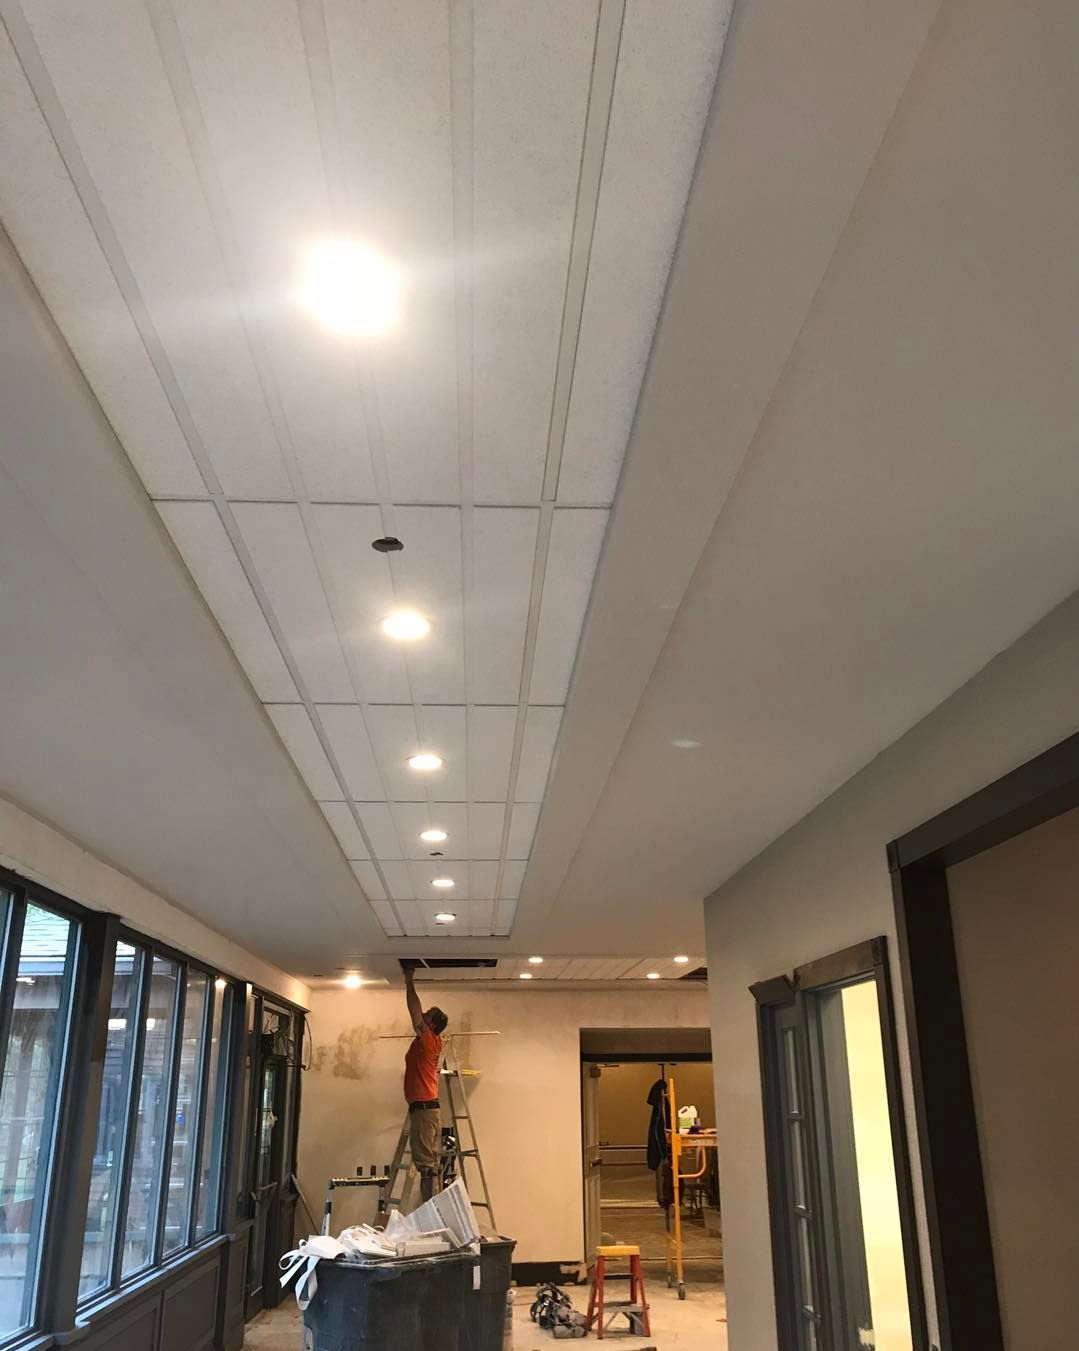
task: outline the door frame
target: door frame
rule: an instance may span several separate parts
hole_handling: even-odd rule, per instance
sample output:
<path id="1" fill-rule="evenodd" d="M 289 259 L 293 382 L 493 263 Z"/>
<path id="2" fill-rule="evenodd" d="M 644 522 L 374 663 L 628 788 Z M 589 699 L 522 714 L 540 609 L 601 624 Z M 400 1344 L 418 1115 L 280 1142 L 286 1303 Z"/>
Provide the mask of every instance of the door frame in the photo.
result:
<path id="1" fill-rule="evenodd" d="M 887 859 L 891 876 L 924 1197 L 942 1351 L 1005 1351 L 987 1202 L 963 1013 L 946 870 L 1079 806 L 1079 737 L 1077 733 L 888 844 Z"/>

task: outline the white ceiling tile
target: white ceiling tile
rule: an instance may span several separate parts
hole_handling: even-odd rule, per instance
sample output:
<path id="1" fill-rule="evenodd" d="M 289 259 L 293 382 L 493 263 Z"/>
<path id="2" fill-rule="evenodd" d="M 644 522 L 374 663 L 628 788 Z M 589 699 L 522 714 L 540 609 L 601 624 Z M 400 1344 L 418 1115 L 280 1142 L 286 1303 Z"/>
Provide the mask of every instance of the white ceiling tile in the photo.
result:
<path id="1" fill-rule="evenodd" d="M 373 801 L 383 792 L 382 785 L 362 711 L 358 705 L 319 704 L 317 711 L 352 798 L 357 801 Z"/>
<path id="2" fill-rule="evenodd" d="M 356 805 L 376 857 L 380 859 L 397 859 L 403 856 L 402 845 L 390 806 L 385 802 L 359 801 Z"/>
<path id="3" fill-rule="evenodd" d="M 412 937 L 423 937 L 428 935 L 429 928 L 427 919 L 421 906 L 413 901 L 400 901 L 397 905 L 404 927 L 405 935 Z"/>
<path id="4" fill-rule="evenodd" d="M 433 850 L 441 851 L 446 860 L 460 860 L 469 858 L 469 841 L 467 809 L 465 803 L 407 803 L 395 802 L 391 808 L 401 836 L 406 858 L 427 860 Z M 424 843 L 419 837 L 421 831 L 435 827 L 445 830 L 450 838 L 439 843 Z"/>
<path id="5" fill-rule="evenodd" d="M 393 584 L 388 556 L 371 549 L 372 541 L 385 535 L 381 512 L 377 506 L 332 505 L 312 507 L 311 514 L 324 558 L 327 585 L 332 591 L 335 612 L 339 617 L 342 641 L 349 646 L 355 670 L 359 674 L 364 698 L 374 702 L 407 703 L 412 700 L 403 646 L 388 640 L 381 630 L 381 623 L 395 607 Z"/>
<path id="6" fill-rule="evenodd" d="M 409 901 L 415 899 L 415 886 L 407 863 L 398 861 L 380 860 L 380 864 L 392 897 L 396 901 Z"/>
<path id="7" fill-rule="evenodd" d="M 588 94 L 597 6 L 585 0 L 506 0 L 474 8 L 474 124 L 475 493 L 478 501 L 535 500 L 540 496 Z"/>
<path id="8" fill-rule="evenodd" d="M 249 550 L 271 606 L 310 696 L 317 701 L 349 701 L 355 697 L 323 587 L 319 578 L 299 510 L 294 504 L 268 504 L 236 503 L 233 508 L 244 542 Z"/>
<path id="9" fill-rule="evenodd" d="M 401 801 L 424 801 L 427 793 L 425 779 L 442 777 L 446 770 L 439 771 L 432 775 L 422 775 L 408 768 L 406 761 L 419 750 L 429 748 L 420 746 L 416 728 L 415 712 L 411 704 L 401 705 L 370 705 L 367 712 L 371 744 L 391 799 Z"/>
<path id="10" fill-rule="evenodd" d="M 559 484 L 559 499 L 608 505 L 613 499 L 715 81 L 729 7 L 725 0 L 666 0 L 665 4 L 633 3 L 626 6 L 588 275 Z"/>
<path id="11" fill-rule="evenodd" d="M 408 863 L 415 897 L 426 905 L 433 905 L 435 909 L 454 910 L 456 903 L 467 901 L 471 894 L 469 865 L 466 861 L 417 860 Z M 452 889 L 442 890 L 433 887 L 433 879 L 443 877 L 452 879 L 455 884 Z"/>
<path id="12" fill-rule="evenodd" d="M 352 349 L 337 335 L 327 331 L 297 305 L 294 285 L 305 249 L 331 232 L 331 215 L 298 8 L 291 0 L 221 6 L 216 0 L 186 0 L 174 10 L 250 291 L 247 303 L 268 343 L 276 384 L 307 493 L 314 498 L 374 500 L 376 493 Z"/>
<path id="13" fill-rule="evenodd" d="M 0 29 L 0 100 L 4 109 L 4 135 L 0 137 L 0 217 L 148 492 L 152 495 L 201 495 L 206 489 L 118 287 L 5 32 Z"/>
<path id="14" fill-rule="evenodd" d="M 501 899 L 497 904 L 494 925 L 494 935 L 499 936 L 507 936 L 511 933 L 517 910 L 517 902 L 513 900 Z"/>
<path id="15" fill-rule="evenodd" d="M 386 901 L 372 900 L 371 904 L 376 917 L 387 935 L 391 937 L 401 936 L 403 932 L 391 905 Z"/>
<path id="16" fill-rule="evenodd" d="M 401 322 L 372 351 L 371 361 L 378 392 L 378 415 L 386 447 L 392 491 L 396 501 L 449 502 L 458 501 L 456 322 L 454 304 L 454 244 L 448 7 L 373 0 L 359 7 L 350 0 L 326 0 L 325 11 L 334 82 L 327 94 L 337 105 L 349 218 L 361 223 L 363 238 L 390 258 L 402 272 Z"/>
<path id="17" fill-rule="evenodd" d="M 64 0 L 37 0 L 26 8 L 28 21 L 126 258 L 169 358 L 181 391 L 227 494 L 288 497 L 290 486 L 185 133 L 159 55 L 146 7 L 135 0 L 105 0 L 99 5 L 73 5 Z"/>
<path id="18" fill-rule="evenodd" d="M 519 894 L 527 865 L 527 861 L 508 861 L 504 864 L 501 887 L 501 899 L 516 899 Z"/>
<path id="19" fill-rule="evenodd" d="M 530 707 L 527 711 L 515 796 L 520 801 L 542 802 L 558 735 L 563 709 L 547 707 Z"/>
<path id="20" fill-rule="evenodd" d="M 507 795 L 517 710 L 514 706 L 475 705 L 468 710 L 468 785 L 470 799 L 481 801 L 504 801 Z"/>
<path id="21" fill-rule="evenodd" d="M 374 865 L 369 862 L 352 862 L 351 866 L 366 895 L 370 901 L 386 901 L 386 893 Z"/>
<path id="22" fill-rule="evenodd" d="M 530 855 L 540 810 L 540 803 L 532 803 L 518 802 L 514 804 L 508 841 L 507 857 L 514 860 L 527 859 Z"/>
<path id="23" fill-rule="evenodd" d="M 470 905 L 470 929 L 472 937 L 477 937 L 489 935 L 493 926 L 494 912 L 494 902 L 490 900 L 473 900 Z"/>
<path id="24" fill-rule="evenodd" d="M 267 706 L 267 712 L 315 799 L 330 800 L 341 797 L 340 787 L 305 708 L 299 704 L 275 704 Z"/>
<path id="25" fill-rule="evenodd" d="M 518 700 L 538 523 L 538 510 L 478 509 L 473 514 L 473 573 L 468 600 L 469 641 L 468 646 L 468 684 L 470 700 L 482 703 L 510 703 Z"/>
<path id="26" fill-rule="evenodd" d="M 157 506 L 171 537 L 261 700 L 282 703 L 299 701 L 297 690 L 214 506 L 209 503 L 187 502 L 162 502 Z"/>
<path id="27" fill-rule="evenodd" d="M 505 813 L 505 804 L 501 802 L 473 802 L 468 808 L 469 842 L 470 856 L 474 859 L 496 859 L 500 856 L 502 835 Z"/>
<path id="28" fill-rule="evenodd" d="M 498 866 L 496 861 L 473 861 L 470 870 L 472 893 L 476 898 L 485 900 L 493 898 L 496 890 Z"/>
<path id="29" fill-rule="evenodd" d="M 355 821 L 348 803 L 329 801 L 319 803 L 348 860 L 366 860 L 370 857 L 361 833 Z"/>
<path id="30" fill-rule="evenodd" d="M 593 580 L 599 559 L 608 516 L 604 510 L 566 509 L 554 511 L 529 696 L 533 703 L 556 704 L 565 702 Z"/>
<path id="31" fill-rule="evenodd" d="M 420 612 L 432 622 L 431 633 L 422 640 L 404 645 L 411 681 L 413 698 L 420 703 L 457 703 L 465 700 L 465 670 L 461 536 L 461 513 L 459 508 L 401 508 L 396 511 L 396 531 L 406 548 L 392 557 L 395 579 L 395 606 Z"/>
<path id="32" fill-rule="evenodd" d="M 467 797 L 466 711 L 463 707 L 426 705 L 419 711 L 420 731 L 425 749 L 430 749 L 444 756 L 445 764 L 441 770 L 421 776 L 406 768 L 405 772 L 411 779 L 422 778 L 430 798 L 442 801 L 464 801 Z"/>

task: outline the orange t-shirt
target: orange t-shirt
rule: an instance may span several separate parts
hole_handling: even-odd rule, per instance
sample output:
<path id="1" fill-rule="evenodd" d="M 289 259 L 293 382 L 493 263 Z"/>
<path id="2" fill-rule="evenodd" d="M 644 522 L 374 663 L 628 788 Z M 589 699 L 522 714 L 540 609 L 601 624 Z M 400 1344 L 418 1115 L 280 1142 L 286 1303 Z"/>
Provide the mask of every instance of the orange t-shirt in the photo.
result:
<path id="1" fill-rule="evenodd" d="M 442 1041 L 425 1023 L 411 1043 L 405 1057 L 404 1094 L 408 1103 L 437 1101 L 439 1097 L 439 1075 Z"/>

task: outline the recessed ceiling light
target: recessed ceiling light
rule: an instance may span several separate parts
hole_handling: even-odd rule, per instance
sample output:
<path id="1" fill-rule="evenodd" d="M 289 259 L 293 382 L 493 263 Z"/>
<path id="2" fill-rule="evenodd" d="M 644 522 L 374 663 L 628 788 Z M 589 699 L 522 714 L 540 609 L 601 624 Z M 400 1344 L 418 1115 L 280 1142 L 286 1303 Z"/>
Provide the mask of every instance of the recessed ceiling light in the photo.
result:
<path id="1" fill-rule="evenodd" d="M 683 965 L 688 964 L 690 960 L 690 957 L 686 955 L 676 955 L 673 959 L 676 964 Z"/>
<path id="2" fill-rule="evenodd" d="M 355 974 L 348 974 L 342 982 L 345 988 L 353 990 L 361 987 L 363 982 L 360 976 Z"/>
<path id="3" fill-rule="evenodd" d="M 692 750 L 701 748 L 703 743 L 691 738 L 681 737 L 673 740 L 672 745 L 676 748 L 683 750 Z"/>
<path id="4" fill-rule="evenodd" d="M 400 280 L 398 273 L 387 260 L 370 247 L 357 240 L 337 239 L 320 242 L 309 249 L 303 261 L 299 289 L 300 298 L 305 308 L 327 328 L 344 336 L 371 337 L 389 330 L 397 321 Z"/>
<path id="5" fill-rule="evenodd" d="M 426 843 L 440 843 L 445 841 L 448 837 L 446 831 L 435 828 L 421 831 L 419 838 Z"/>
<path id="6" fill-rule="evenodd" d="M 443 924 L 449 924 L 455 922 L 456 918 L 456 914 L 449 912 L 437 912 L 434 917 L 436 923 Z"/>
<path id="7" fill-rule="evenodd" d="M 433 753 L 422 752 L 409 757 L 407 763 L 411 769 L 421 772 L 430 772 L 440 769 L 444 762 L 441 756 Z"/>
<path id="8" fill-rule="evenodd" d="M 536 965 L 543 964 L 544 960 L 542 956 L 535 955 L 528 958 L 529 964 Z"/>
<path id="9" fill-rule="evenodd" d="M 651 980 L 660 980 L 660 972 L 651 971 L 646 974 L 646 979 Z"/>
<path id="10" fill-rule="evenodd" d="M 398 611 L 388 616 L 382 623 L 382 630 L 388 637 L 403 641 L 413 641 L 425 637 L 430 631 L 430 622 L 422 615 L 414 611 Z"/>
<path id="11" fill-rule="evenodd" d="M 432 879 L 432 886 L 442 890 L 447 890 L 455 886 L 455 880 L 448 877 L 439 877 Z"/>
<path id="12" fill-rule="evenodd" d="M 530 980 L 533 978 L 531 972 L 520 972 L 519 975 L 519 979 L 524 980 Z"/>

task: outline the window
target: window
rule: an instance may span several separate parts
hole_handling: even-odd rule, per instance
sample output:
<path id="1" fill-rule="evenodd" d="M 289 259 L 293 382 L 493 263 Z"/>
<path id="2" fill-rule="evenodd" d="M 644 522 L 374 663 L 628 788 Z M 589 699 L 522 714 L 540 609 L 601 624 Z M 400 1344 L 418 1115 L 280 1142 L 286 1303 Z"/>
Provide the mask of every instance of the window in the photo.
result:
<path id="1" fill-rule="evenodd" d="M 792 982 L 782 978 L 753 988 L 761 1008 L 761 1043 L 778 1319 L 781 1351 L 912 1351 L 922 1327 L 911 1315 L 920 1300 L 909 1208 L 904 1216 L 900 1198 L 909 1198 L 909 1180 L 896 1091 L 886 1052 L 893 1034 L 883 939 L 801 969 Z"/>
<path id="2" fill-rule="evenodd" d="M 79 931 L 79 924 L 43 906 L 18 900 L 10 891 L 0 890 L 4 934 L 3 997 L 0 1006 L 0 1056 L 4 1068 L 0 1090 L 0 1339 L 33 1325 L 44 1227 L 67 1040 Z"/>
<path id="3" fill-rule="evenodd" d="M 231 999 L 231 987 L 221 978 L 215 981 L 215 994 L 211 1021 L 206 1102 L 200 1129 L 198 1184 L 195 1236 L 198 1241 L 218 1228 L 221 1166 L 226 1115 L 224 1108 L 227 1096 L 227 1057 L 223 1054 L 222 1033 Z"/>

